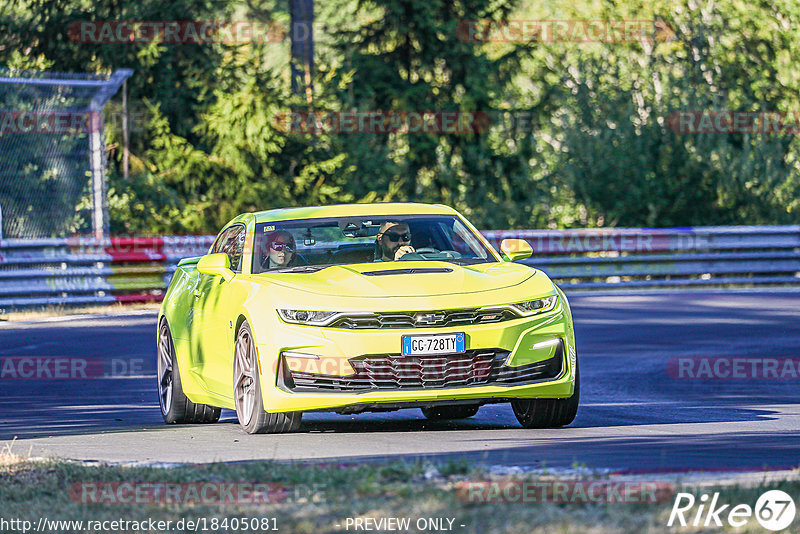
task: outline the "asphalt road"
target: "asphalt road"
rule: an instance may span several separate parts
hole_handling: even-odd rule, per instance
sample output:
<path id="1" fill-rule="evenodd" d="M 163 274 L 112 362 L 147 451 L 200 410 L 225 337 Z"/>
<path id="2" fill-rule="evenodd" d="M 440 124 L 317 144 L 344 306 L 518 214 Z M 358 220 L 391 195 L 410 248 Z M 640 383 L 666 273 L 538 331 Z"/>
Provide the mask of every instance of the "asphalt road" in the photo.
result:
<path id="1" fill-rule="evenodd" d="M 679 377 L 675 358 L 780 358 L 800 358 L 800 292 L 692 293 L 636 296 L 572 296 L 582 370 L 582 402 L 578 417 L 569 428 L 527 431 L 518 425 L 509 405 L 485 405 L 475 417 L 461 421 L 434 423 L 426 421 L 418 410 L 362 415 L 305 414 L 302 430 L 297 434 L 248 436 L 240 428 L 232 412 L 224 411 L 222 423 L 205 426 L 165 426 L 155 398 L 155 312 L 0 325 L 0 445 L 17 437 L 12 449 L 17 453 L 88 460 L 174 462 L 238 461 L 257 459 L 353 461 L 419 456 L 436 460 L 466 458 L 492 465 L 566 467 L 575 465 L 636 471 L 788 468 L 800 466 L 800 379 L 781 366 L 783 377 L 719 379 Z M 17 374 L 32 372 L 18 358 L 34 356 L 85 358 L 87 379 L 23 378 Z M 36 371 L 41 375 L 69 372 L 55 360 Z M 699 360 L 691 360 L 695 372 L 700 374 Z"/>

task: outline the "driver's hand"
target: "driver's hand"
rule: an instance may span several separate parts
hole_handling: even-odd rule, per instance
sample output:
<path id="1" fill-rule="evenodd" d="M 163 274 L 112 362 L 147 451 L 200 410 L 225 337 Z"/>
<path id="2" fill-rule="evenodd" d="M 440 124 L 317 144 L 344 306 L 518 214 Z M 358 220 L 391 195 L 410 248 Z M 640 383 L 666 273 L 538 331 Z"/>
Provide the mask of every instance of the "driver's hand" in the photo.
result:
<path id="1" fill-rule="evenodd" d="M 408 253 L 414 253 L 415 251 L 414 247 L 413 247 L 409 245 L 404 245 L 406 246 L 401 246 L 395 253 L 395 261 L 399 260 L 402 256 Z"/>

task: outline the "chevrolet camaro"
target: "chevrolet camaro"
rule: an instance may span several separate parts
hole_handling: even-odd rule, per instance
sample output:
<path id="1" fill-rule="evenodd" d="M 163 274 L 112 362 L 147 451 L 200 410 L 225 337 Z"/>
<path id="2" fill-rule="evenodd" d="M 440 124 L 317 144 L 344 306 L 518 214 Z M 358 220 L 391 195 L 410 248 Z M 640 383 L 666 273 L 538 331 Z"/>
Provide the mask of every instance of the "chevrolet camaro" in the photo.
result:
<path id="1" fill-rule="evenodd" d="M 157 326 L 158 391 L 162 416 L 167 423 L 211 423 L 219 420 L 221 408 L 234 409 L 242 428 L 249 433 L 285 432 L 299 430 L 303 411 L 331 411 L 346 414 L 417 407 L 429 419 L 459 419 L 475 415 L 483 404 L 509 402 L 520 424 L 527 428 L 558 427 L 572 423 L 579 405 L 580 378 L 571 311 L 565 294 L 541 271 L 520 262 L 533 254 L 529 244 L 522 240 L 504 239 L 498 252 L 462 215 L 447 206 L 404 203 L 382 203 L 282 209 L 242 214 L 226 224 L 205 256 L 180 260 L 161 305 Z"/>

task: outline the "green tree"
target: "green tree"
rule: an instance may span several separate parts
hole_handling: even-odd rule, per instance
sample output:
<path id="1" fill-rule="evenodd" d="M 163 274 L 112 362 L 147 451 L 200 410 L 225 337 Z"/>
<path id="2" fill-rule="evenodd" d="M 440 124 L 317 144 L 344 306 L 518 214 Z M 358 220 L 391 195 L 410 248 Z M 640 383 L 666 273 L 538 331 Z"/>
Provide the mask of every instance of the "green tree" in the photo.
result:
<path id="1" fill-rule="evenodd" d="M 553 135 L 545 147 L 561 156 L 555 168 L 588 212 L 582 224 L 641 226 L 786 223 L 798 221 L 798 194 L 797 141 L 794 135 L 731 133 L 681 133 L 675 114 L 688 110 L 772 111 L 797 109 L 798 80 L 785 67 L 788 52 L 797 49 L 798 40 L 791 21 L 800 21 L 797 4 L 765 2 L 745 5 L 731 0 L 704 5 L 673 1 L 660 13 L 646 14 L 666 21 L 667 27 L 675 29 L 675 38 L 666 42 L 608 43 L 599 50 L 560 50 L 553 64 L 571 67 L 555 69 L 565 90 L 559 98 L 561 109 L 547 129 Z M 609 9 L 604 16 L 611 19 L 629 16 L 621 9 Z"/>
<path id="2" fill-rule="evenodd" d="M 509 18 L 516 2 L 438 0 L 423 2 L 408 0 L 368 0 L 357 3 L 358 10 L 371 14 L 372 19 L 353 31 L 341 31 L 337 35 L 342 58 L 341 72 L 350 75 L 352 80 L 340 94 L 341 110 L 442 111 L 476 112 L 492 116 L 492 110 L 500 105 L 525 53 L 525 46 L 514 47 L 498 57 L 491 58 L 479 43 L 459 38 L 459 24 L 473 20 Z M 421 132 L 349 135 L 351 139 L 342 141 L 356 182 L 377 191 L 381 200 L 441 202 L 458 207 L 487 227 L 500 227 L 528 220 L 532 204 L 541 192 L 529 179 L 530 144 L 521 141 L 514 150 L 503 150 L 501 144 L 510 140 L 493 138 L 491 130 L 473 133 Z M 517 132 L 517 140 L 525 138 L 527 132 Z"/>

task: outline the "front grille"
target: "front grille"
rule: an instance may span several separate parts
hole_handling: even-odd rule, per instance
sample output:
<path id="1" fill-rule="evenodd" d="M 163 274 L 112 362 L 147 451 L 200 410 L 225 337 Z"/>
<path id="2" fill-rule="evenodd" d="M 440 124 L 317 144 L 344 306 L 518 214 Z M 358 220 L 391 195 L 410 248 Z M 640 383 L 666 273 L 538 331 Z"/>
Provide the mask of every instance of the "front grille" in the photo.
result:
<path id="1" fill-rule="evenodd" d="M 504 365 L 510 352 L 494 349 L 470 350 L 463 354 L 443 356 L 402 356 L 398 354 L 372 355 L 355 358 L 349 360 L 356 373 L 347 377 L 341 377 L 293 371 L 284 366 L 282 374 L 283 386 L 293 391 L 310 391 L 357 392 L 381 390 L 437 389 L 483 385 L 510 385 L 556 378 L 562 373 L 563 351 L 560 346 L 553 358 L 532 364 L 518 367 L 508 367 Z"/>
<path id="2" fill-rule="evenodd" d="M 359 313 L 346 314 L 338 318 L 327 326 L 335 328 L 352 329 L 417 328 L 432 328 L 465 326 L 481 324 L 490 324 L 517 318 L 517 314 L 508 309 L 480 309 L 479 308 L 440 311 L 398 312 Z"/>

